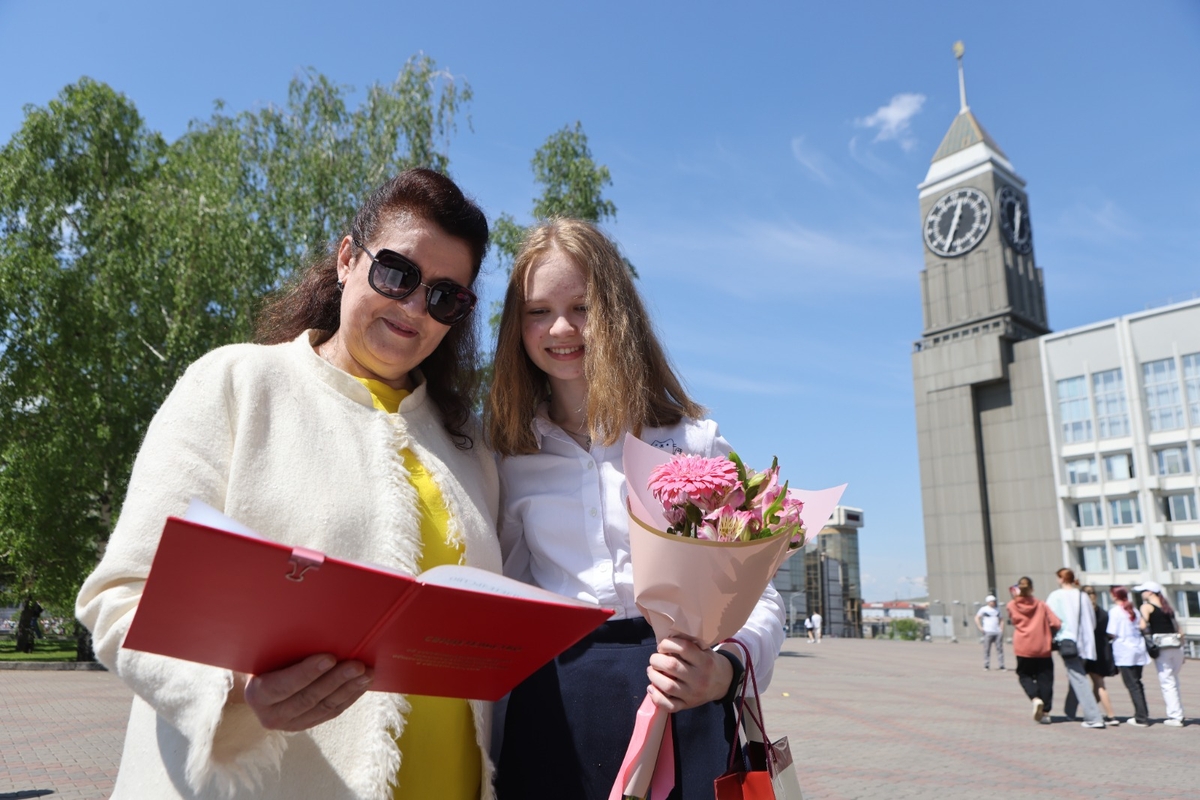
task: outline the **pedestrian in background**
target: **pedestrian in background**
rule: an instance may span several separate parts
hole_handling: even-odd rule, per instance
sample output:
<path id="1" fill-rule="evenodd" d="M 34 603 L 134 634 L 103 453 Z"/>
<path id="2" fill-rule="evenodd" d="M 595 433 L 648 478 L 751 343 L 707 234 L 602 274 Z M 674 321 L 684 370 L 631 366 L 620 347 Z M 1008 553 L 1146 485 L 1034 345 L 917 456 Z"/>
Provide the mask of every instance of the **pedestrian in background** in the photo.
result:
<path id="1" fill-rule="evenodd" d="M 1093 631 L 1097 658 L 1084 660 L 1085 670 L 1091 682 L 1093 695 L 1104 711 L 1106 725 L 1117 725 L 1121 723 L 1115 716 L 1105 684 L 1105 677 L 1117 676 L 1118 672 L 1113 661 L 1112 648 L 1107 632 L 1109 613 L 1097 602 L 1094 588 L 1088 585 L 1081 590 L 1091 601 L 1096 622 Z M 1065 709 L 1068 717 L 1074 720 L 1078 702 L 1072 687 L 1066 698 Z"/>
<path id="2" fill-rule="evenodd" d="M 1179 673 L 1184 661 L 1182 628 L 1160 584 L 1149 580 L 1132 588 L 1142 594 L 1141 614 L 1143 622 L 1142 629 L 1149 632 L 1160 651 L 1154 659 L 1167 714 L 1164 724 L 1173 727 L 1184 727 L 1184 717 L 1179 688 Z"/>
<path id="3" fill-rule="evenodd" d="M 1117 606 L 1109 616 L 1106 631 L 1111 640 L 1113 660 L 1130 695 L 1136 714 L 1125 721 L 1135 727 L 1143 727 L 1149 724 L 1148 712 L 1142 677 L 1143 668 L 1150 660 L 1139 624 L 1139 618 L 1133 607 L 1126 589 L 1120 586 L 1113 586 L 1110 592 Z"/>
<path id="4" fill-rule="evenodd" d="M 819 644 L 822 638 L 822 628 L 823 620 L 822 615 L 818 612 L 814 612 L 811 617 L 811 621 L 813 626 L 813 631 L 815 642 Z"/>
<path id="5" fill-rule="evenodd" d="M 997 606 L 997 598 L 993 595 L 988 595 L 985 599 L 985 605 L 976 613 L 974 621 L 976 627 L 983 634 L 984 670 L 990 669 L 990 656 L 993 644 L 997 652 L 999 670 L 1005 670 L 1003 640 L 1003 618 Z"/>
<path id="6" fill-rule="evenodd" d="M 813 624 L 811 618 L 806 617 L 804 621 L 804 625 L 808 642 L 814 642 Z"/>
<path id="7" fill-rule="evenodd" d="M 1033 583 L 1030 577 L 1021 577 L 1017 585 L 1017 594 L 1006 606 L 1013 628 L 1013 650 L 1017 660 L 1016 671 L 1020 684 L 1032 702 L 1034 721 L 1048 725 L 1051 721 L 1048 713 L 1052 705 L 1054 668 L 1051 656 L 1052 631 L 1061 625 L 1060 620 L 1048 606 L 1033 596 Z"/>
<path id="8" fill-rule="evenodd" d="M 1088 659 L 1096 659 L 1095 618 L 1091 601 L 1086 600 L 1079 588 L 1073 570 L 1062 567 L 1056 574 L 1060 586 L 1048 596 L 1046 603 L 1061 621 L 1061 625 L 1054 639 L 1065 667 L 1070 685 L 1084 710 L 1083 727 L 1101 729 L 1106 726 L 1099 706 L 1092 694 L 1084 663 Z"/>

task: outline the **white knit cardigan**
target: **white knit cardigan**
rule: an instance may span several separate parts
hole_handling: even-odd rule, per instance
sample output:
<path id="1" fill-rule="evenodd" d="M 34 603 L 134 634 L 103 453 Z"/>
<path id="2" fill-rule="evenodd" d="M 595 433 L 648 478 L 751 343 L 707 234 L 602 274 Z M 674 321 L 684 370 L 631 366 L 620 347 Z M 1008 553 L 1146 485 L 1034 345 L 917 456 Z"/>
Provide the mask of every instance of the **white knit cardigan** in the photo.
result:
<path id="1" fill-rule="evenodd" d="M 150 424 L 134 466 L 126 500 L 100 565 L 84 584 L 77 602 L 77 616 L 93 633 L 98 659 L 122 678 L 135 694 L 114 798 L 356 798 L 389 799 L 402 756 L 396 744 L 410 707 L 403 695 L 369 692 L 337 718 L 297 734 L 265 730 L 245 704 L 226 704 L 233 680 L 230 671 L 122 648 L 167 516 L 182 514 L 195 496 L 267 537 L 349 559 L 370 561 L 415 574 L 422 547 L 415 493 L 398 451 L 409 447 L 440 488 L 450 514 L 450 537 L 465 546 L 465 564 L 499 572 L 502 563 L 494 525 L 498 507 L 498 483 L 493 457 L 476 434 L 471 450 L 456 448 L 423 384 L 403 400 L 396 415 L 377 411 L 365 386 L 316 355 L 308 332 L 292 342 L 275 346 L 233 345 L 208 353 L 186 371 Z M 491 710 L 489 703 L 471 701 L 483 764 L 483 800 L 491 799 L 493 766 L 488 756 Z"/>

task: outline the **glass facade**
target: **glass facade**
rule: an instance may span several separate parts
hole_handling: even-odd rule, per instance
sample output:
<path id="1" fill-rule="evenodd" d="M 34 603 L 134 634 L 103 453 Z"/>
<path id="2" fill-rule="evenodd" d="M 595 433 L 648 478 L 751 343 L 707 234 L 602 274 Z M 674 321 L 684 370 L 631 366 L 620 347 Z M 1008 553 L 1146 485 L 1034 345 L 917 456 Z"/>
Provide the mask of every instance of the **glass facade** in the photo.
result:
<path id="1" fill-rule="evenodd" d="M 1145 561 L 1140 544 L 1113 544 L 1115 568 L 1117 572 L 1138 572 L 1145 566 Z"/>
<path id="2" fill-rule="evenodd" d="M 1103 525 L 1103 520 L 1101 515 L 1100 504 L 1095 501 L 1084 501 L 1076 504 L 1075 509 L 1076 524 L 1080 527 L 1099 527 Z"/>
<path id="3" fill-rule="evenodd" d="M 1087 385 L 1084 375 L 1058 381 L 1057 386 L 1058 391 L 1059 413 L 1061 422 L 1063 441 L 1067 443 L 1090 440 L 1093 438 L 1090 406 L 1087 394 Z"/>
<path id="4" fill-rule="evenodd" d="M 1167 521 L 1177 522 L 1197 520 L 1197 508 L 1194 493 L 1189 492 L 1185 494 L 1171 494 L 1163 497 L 1164 515 Z"/>
<path id="5" fill-rule="evenodd" d="M 1119 498 L 1109 500 L 1110 524 L 1114 526 L 1126 526 L 1141 522 L 1140 509 L 1136 498 Z"/>
<path id="6" fill-rule="evenodd" d="M 1108 571 L 1107 545 L 1102 544 L 1082 546 L 1078 548 L 1081 569 L 1086 572 L 1104 572 Z"/>
<path id="7" fill-rule="evenodd" d="M 1066 462 L 1068 478 L 1069 483 L 1074 484 L 1098 483 L 1098 476 L 1095 458 L 1089 457 L 1087 458 L 1070 460 Z"/>
<path id="8" fill-rule="evenodd" d="M 1134 477 L 1133 463 L 1130 453 L 1118 453 L 1104 456 L 1105 474 L 1106 479 L 1110 481 L 1125 480 L 1130 479 Z"/>
<path id="9" fill-rule="evenodd" d="M 1193 426 L 1200 426 L 1200 353 L 1194 353 L 1183 356 L 1182 361 L 1190 421 Z"/>
<path id="10" fill-rule="evenodd" d="M 1124 388 L 1121 368 L 1095 373 L 1092 377 L 1098 435 L 1101 439 L 1129 436 L 1129 425 L 1126 396 Z"/>
<path id="11" fill-rule="evenodd" d="M 1187 474 L 1191 472 L 1186 444 L 1174 447 L 1164 448 L 1154 451 L 1158 475 L 1174 475 Z"/>
<path id="12" fill-rule="evenodd" d="M 1174 357 L 1142 364 L 1144 390 L 1150 431 L 1172 430 L 1184 427 L 1183 412 Z"/>

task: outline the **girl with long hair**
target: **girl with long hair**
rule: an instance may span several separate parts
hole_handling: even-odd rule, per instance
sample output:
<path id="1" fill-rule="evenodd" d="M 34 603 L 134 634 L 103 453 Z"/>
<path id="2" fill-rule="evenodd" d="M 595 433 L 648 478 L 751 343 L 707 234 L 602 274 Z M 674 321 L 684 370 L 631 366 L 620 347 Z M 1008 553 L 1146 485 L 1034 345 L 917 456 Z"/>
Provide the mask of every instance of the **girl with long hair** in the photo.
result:
<path id="1" fill-rule="evenodd" d="M 1116 605 L 1109 614 L 1106 632 L 1112 642 L 1113 660 L 1130 695 L 1136 714 L 1125 721 L 1130 725 L 1142 728 L 1150 723 L 1142 677 L 1143 668 L 1150 660 L 1139 624 L 1139 617 L 1132 604 L 1127 590 L 1121 586 L 1113 586 L 1110 591 Z"/>
<path id="2" fill-rule="evenodd" d="M 1164 724 L 1171 727 L 1184 727 L 1184 716 L 1179 685 L 1179 673 L 1184 663 L 1183 630 L 1162 586 L 1156 582 L 1148 581 L 1133 587 L 1134 592 L 1141 592 L 1141 627 L 1151 635 L 1159 646 L 1159 654 L 1154 659 L 1167 714 Z"/>
<path id="3" fill-rule="evenodd" d="M 631 735 L 637 707 L 646 695 L 673 715 L 677 785 L 670 799 L 711 795 L 714 780 L 725 768 L 735 732 L 731 701 L 742 665 L 735 651 L 702 649 L 687 639 L 669 638 L 656 645 L 654 633 L 634 604 L 622 457 L 626 432 L 670 452 L 712 457 L 731 449 L 673 371 L 617 247 L 591 223 L 562 218 L 534 227 L 514 263 L 499 329 L 493 382 L 484 420 L 490 444 L 503 458 L 500 462 L 502 508 L 499 529 L 506 573 L 568 596 L 589 599 L 617 610 L 613 620 L 520 685 L 510 696 L 497 776 L 497 791 L 501 798 L 607 798 Z M 784 638 L 782 602 L 773 588 L 768 588 L 738 638 L 748 646 L 760 682 L 768 681 Z"/>

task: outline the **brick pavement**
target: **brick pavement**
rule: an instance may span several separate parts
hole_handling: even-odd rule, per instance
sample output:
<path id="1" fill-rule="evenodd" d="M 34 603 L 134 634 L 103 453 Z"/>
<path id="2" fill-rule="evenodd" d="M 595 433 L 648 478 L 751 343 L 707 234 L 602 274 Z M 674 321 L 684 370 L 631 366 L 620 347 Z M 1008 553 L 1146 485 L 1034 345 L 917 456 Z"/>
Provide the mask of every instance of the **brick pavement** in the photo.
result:
<path id="1" fill-rule="evenodd" d="M 799 764 L 806 800 L 898 798 L 1067 798 L 1196 797 L 1200 784 L 1194 765 L 1200 749 L 1200 720 L 1181 730 L 1155 725 L 1147 729 L 1086 730 L 1060 716 L 1066 684 L 1061 668 L 1057 676 L 1054 726 L 1036 726 L 1013 672 L 982 671 L 978 647 L 973 643 L 960 645 L 827 639 L 818 646 L 794 638 L 786 644 L 766 699 L 767 727 L 773 735 L 787 734 Z M 131 693 L 107 672 L 0 672 L 0 800 L 48 797 L 52 800 L 85 800 L 109 796 L 119 757 Z M 1185 710 L 1200 710 L 1200 663 L 1187 662 L 1182 677 Z M 1145 680 L 1152 718 L 1161 719 L 1164 707 L 1152 669 Z M 1119 679 L 1111 687 L 1114 706 L 1121 717 L 1133 711 Z"/>

